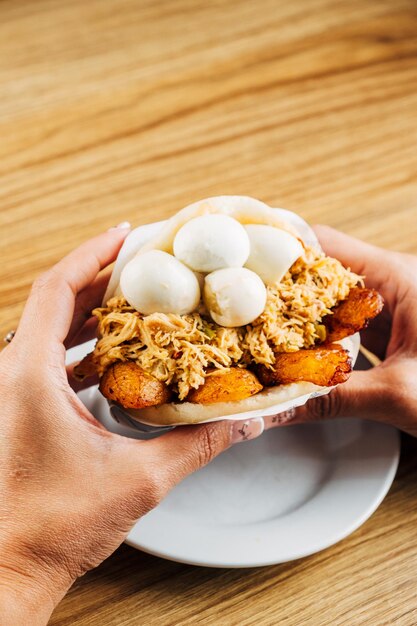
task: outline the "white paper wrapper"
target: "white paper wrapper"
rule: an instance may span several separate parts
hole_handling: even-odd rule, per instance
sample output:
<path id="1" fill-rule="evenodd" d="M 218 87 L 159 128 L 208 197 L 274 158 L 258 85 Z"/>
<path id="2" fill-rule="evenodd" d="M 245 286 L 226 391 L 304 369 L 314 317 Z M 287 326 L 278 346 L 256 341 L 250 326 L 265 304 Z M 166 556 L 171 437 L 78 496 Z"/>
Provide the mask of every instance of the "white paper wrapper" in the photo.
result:
<path id="1" fill-rule="evenodd" d="M 289 224 L 307 246 L 321 247 L 311 227 L 298 215 L 290 211 L 278 208 L 272 209 L 260 202 L 251 198 L 231 196 L 223 196 L 200 201 L 183 210 L 186 219 L 177 221 L 171 226 L 175 219 L 153 223 L 137 227 L 127 237 L 119 253 L 103 300 L 103 304 L 111 297 L 118 294 L 120 276 L 123 268 L 132 258 L 142 250 L 156 247 L 170 251 L 170 241 L 182 223 L 206 210 L 206 206 L 214 207 L 230 207 L 230 214 L 237 217 L 243 216 L 243 221 L 255 223 L 255 219 L 250 218 L 254 211 L 261 214 L 261 223 L 271 223 L 270 218 L 273 211 L 273 221 Z M 218 403 L 205 408 L 207 419 L 197 421 L 200 423 L 218 421 L 224 419 L 232 420 L 243 419 L 274 415 L 302 405 L 310 399 L 330 392 L 332 387 L 321 387 L 309 382 L 300 382 L 267 389 L 256 395 L 236 403 Z M 175 404 L 167 405 L 164 410 L 168 415 L 160 426 L 174 426 L 195 423 L 192 417 L 196 407 L 190 403 L 182 403 L 182 411 L 190 412 L 190 419 L 181 415 L 176 422 Z M 144 424 L 156 426 L 163 407 L 151 407 L 143 410 L 122 410 L 130 417 Z M 358 355 L 360 343 L 359 333 L 340 341 L 341 345 L 348 350 L 354 365 Z M 240 215 L 236 216 L 235 205 L 241 203 Z M 244 404 L 244 410 L 239 410 L 239 404 Z"/>

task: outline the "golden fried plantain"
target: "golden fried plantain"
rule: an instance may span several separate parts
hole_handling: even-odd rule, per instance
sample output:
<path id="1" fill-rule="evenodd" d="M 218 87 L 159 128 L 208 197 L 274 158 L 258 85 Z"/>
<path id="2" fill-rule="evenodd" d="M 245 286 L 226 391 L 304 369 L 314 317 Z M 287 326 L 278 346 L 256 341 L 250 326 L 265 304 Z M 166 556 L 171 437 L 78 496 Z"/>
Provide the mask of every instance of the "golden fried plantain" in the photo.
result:
<path id="1" fill-rule="evenodd" d="M 106 370 L 100 381 L 100 390 L 103 395 L 110 400 L 117 402 L 125 408 L 140 409 L 147 407 L 159 405 L 168 402 L 171 398 L 171 391 L 165 384 L 146 372 L 133 362 L 129 361 L 127 362 L 119 362 L 112 365 Z"/>
<path id="2" fill-rule="evenodd" d="M 303 381 L 310 382 L 320 386 L 332 386 L 346 381 L 352 369 L 351 361 L 348 352 L 339 345 L 335 344 L 306 349 L 301 349 L 295 352 L 281 353 L 276 353 L 276 359 L 272 370 L 263 365 L 256 366 L 256 372 L 261 383 L 266 386 L 273 386 Z"/>
<path id="3" fill-rule="evenodd" d="M 378 315 L 382 310 L 384 303 L 382 296 L 374 289 L 356 287 L 350 290 L 348 297 L 333 309 L 333 314 L 325 316 L 322 321 L 326 328 L 327 333 L 326 340 L 330 342 L 337 341 L 353 334 L 367 327 L 369 321 Z"/>
<path id="4" fill-rule="evenodd" d="M 242 400 L 255 394 L 262 390 L 262 386 L 255 375 L 251 372 L 245 369 L 237 368 L 230 368 L 228 369 L 215 371 L 206 378 L 204 383 L 196 389 L 192 389 L 188 394 L 185 401 L 194 403 L 205 404 L 212 404 L 220 402 L 232 402 Z"/>

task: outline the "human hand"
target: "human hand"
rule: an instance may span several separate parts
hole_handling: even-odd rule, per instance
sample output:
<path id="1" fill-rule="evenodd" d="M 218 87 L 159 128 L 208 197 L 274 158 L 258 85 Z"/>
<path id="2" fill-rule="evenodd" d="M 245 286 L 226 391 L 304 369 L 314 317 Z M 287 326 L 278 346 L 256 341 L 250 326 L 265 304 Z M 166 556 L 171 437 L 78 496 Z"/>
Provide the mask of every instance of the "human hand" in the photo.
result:
<path id="1" fill-rule="evenodd" d="M 331 418 L 354 416 L 385 422 L 417 437 L 417 256 L 389 251 L 368 244 L 325 226 L 319 226 L 314 229 L 326 253 L 339 259 L 345 266 L 349 266 L 354 272 L 365 276 L 366 286 L 376 288 L 385 298 L 384 310 L 361 335 L 362 344 L 382 360 L 380 365 L 368 371 L 354 371 L 347 382 L 337 387 L 328 394 L 309 401 L 306 405 L 279 415 L 265 418 L 265 428 Z"/>
<path id="2" fill-rule="evenodd" d="M 25 622 L 33 625 L 46 623 L 54 607 L 75 579 L 101 562 L 119 546 L 137 519 L 156 506 L 171 488 L 187 475 L 201 467 L 233 443 L 260 435 L 264 421 L 240 422 L 227 421 L 192 427 L 179 428 L 155 440 L 139 442 L 107 432 L 87 410 L 74 391 L 78 386 L 65 366 L 65 348 L 83 342 L 94 333 L 94 325 L 89 312 L 101 302 L 108 278 L 101 270 L 114 260 L 129 229 L 115 228 L 85 243 L 40 277 L 34 284 L 15 337 L 0 355 L 0 396 L 2 400 L 2 416 L 0 422 L 0 612 L 3 626 Z"/>

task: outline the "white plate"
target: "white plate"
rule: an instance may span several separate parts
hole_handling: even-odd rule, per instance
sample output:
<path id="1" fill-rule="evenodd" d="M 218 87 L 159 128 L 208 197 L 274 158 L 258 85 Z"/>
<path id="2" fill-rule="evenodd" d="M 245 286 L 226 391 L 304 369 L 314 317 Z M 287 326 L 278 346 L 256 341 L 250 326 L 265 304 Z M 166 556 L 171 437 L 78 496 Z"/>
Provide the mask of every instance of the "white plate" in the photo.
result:
<path id="1" fill-rule="evenodd" d="M 330 546 L 344 538 L 364 523 L 380 504 L 391 486 L 399 461 L 399 436 L 395 429 L 378 424 L 352 418 L 314 424 L 277 429 L 266 432 L 257 440 L 238 444 L 215 460 L 212 464 L 191 476 L 173 490 L 161 505 L 141 519 L 133 528 L 127 539 L 128 544 L 155 555 L 180 562 L 215 567 L 253 567 L 281 563 L 309 555 Z M 80 398 L 94 415 L 111 430 L 124 434 L 128 433 L 110 417 L 107 401 L 94 388 L 80 392 Z M 91 347 L 91 343 L 69 350 L 68 362 L 79 360 Z"/>

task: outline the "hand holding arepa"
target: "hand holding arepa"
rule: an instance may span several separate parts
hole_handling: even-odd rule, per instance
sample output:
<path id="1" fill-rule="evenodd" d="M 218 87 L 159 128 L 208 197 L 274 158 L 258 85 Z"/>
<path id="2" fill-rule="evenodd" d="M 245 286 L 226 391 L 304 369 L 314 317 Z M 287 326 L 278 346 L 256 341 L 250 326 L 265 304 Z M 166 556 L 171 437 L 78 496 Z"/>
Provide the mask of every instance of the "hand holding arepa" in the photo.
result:
<path id="1" fill-rule="evenodd" d="M 37 279 L 33 286 L 15 336 L 0 355 L 0 393 L 2 400 L 2 417 L 0 423 L 0 608 L 2 626 L 29 623 L 34 626 L 46 623 L 53 609 L 77 577 L 99 564 L 121 544 L 136 521 L 156 505 L 174 485 L 234 443 L 255 437 L 262 432 L 263 422 L 222 422 L 175 430 L 154 441 L 136 441 L 108 432 L 82 404 L 75 392 L 83 386 L 72 377 L 72 367 L 65 368 L 65 349 L 95 336 L 95 323 L 90 317 L 90 310 L 101 303 L 109 276 L 105 269 L 115 258 L 129 229 L 121 227 L 100 235 L 82 245 Z"/>
<path id="2" fill-rule="evenodd" d="M 337 387 L 328 394 L 312 400 L 305 405 L 287 413 L 266 418 L 265 422 L 266 428 L 276 425 L 293 424 L 340 417 L 361 417 L 391 424 L 413 436 L 417 435 L 417 256 L 389 251 L 361 241 L 326 226 L 316 226 L 315 231 L 325 252 L 338 258 L 355 272 L 365 276 L 367 285 L 381 293 L 386 303 L 382 312 L 361 335 L 362 344 L 381 361 L 376 367 L 365 371 L 354 371 L 346 383 Z"/>

